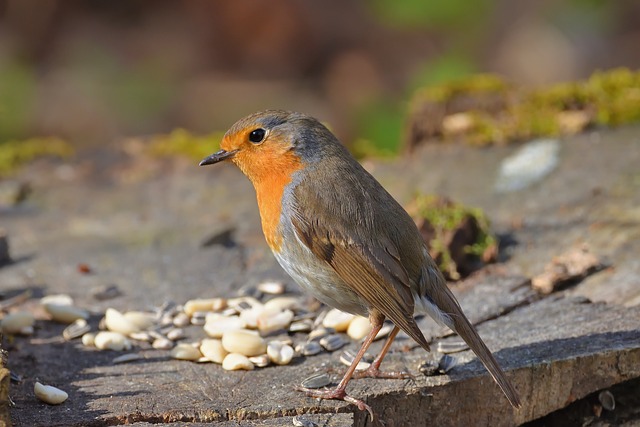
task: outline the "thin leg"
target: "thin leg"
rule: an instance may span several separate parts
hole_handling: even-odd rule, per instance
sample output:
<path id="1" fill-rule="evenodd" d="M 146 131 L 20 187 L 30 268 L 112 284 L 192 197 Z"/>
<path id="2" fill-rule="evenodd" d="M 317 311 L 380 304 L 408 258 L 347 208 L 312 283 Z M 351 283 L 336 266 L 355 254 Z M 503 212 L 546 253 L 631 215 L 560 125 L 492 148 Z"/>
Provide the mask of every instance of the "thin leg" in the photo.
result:
<path id="1" fill-rule="evenodd" d="M 380 366 L 383 360 L 390 348 L 395 338 L 399 331 L 399 327 L 395 326 L 386 341 L 382 349 L 376 358 L 369 367 L 365 370 L 354 372 L 353 377 L 356 379 L 369 377 L 374 378 L 390 378 L 401 379 L 414 378 L 409 372 L 388 372 L 380 371 Z"/>
<path id="2" fill-rule="evenodd" d="M 301 387 L 297 387 L 296 389 L 305 393 L 307 396 L 322 399 L 344 400 L 355 405 L 361 410 L 367 410 L 371 416 L 372 422 L 374 418 L 374 414 L 372 410 L 367 404 L 360 400 L 347 395 L 346 390 L 347 385 L 353 375 L 358 364 L 381 328 L 385 317 L 381 315 L 370 314 L 369 318 L 372 325 L 372 329 L 366 337 L 364 343 L 355 357 L 353 362 L 336 388 L 332 390 L 318 390 Z"/>

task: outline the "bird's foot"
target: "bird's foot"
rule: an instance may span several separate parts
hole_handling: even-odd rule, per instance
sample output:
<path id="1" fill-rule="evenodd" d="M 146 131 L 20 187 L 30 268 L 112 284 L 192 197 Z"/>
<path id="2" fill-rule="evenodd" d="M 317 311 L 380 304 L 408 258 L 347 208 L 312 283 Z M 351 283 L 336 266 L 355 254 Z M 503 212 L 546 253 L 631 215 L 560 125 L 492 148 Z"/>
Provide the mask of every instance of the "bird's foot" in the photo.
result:
<path id="1" fill-rule="evenodd" d="M 415 377 L 410 373 L 406 371 L 382 371 L 378 368 L 372 365 L 370 367 L 364 370 L 356 371 L 353 374 L 352 378 L 356 379 L 367 378 L 374 378 L 397 379 L 415 379 Z"/>
<path id="2" fill-rule="evenodd" d="M 372 422 L 374 419 L 374 413 L 370 406 L 363 402 L 363 401 L 350 396 L 346 392 L 344 388 L 338 388 L 331 390 L 321 390 L 305 388 L 306 387 L 299 387 L 295 387 L 296 390 L 305 393 L 308 397 L 331 400 L 342 400 L 357 406 L 359 410 L 365 410 L 369 412 Z"/>

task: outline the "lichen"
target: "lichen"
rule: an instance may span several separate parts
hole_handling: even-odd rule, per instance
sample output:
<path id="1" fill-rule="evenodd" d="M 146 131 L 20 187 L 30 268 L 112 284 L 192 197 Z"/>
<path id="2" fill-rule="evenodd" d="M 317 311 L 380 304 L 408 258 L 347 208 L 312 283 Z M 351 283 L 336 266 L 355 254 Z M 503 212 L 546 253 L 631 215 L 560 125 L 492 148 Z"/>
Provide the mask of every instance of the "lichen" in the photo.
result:
<path id="1" fill-rule="evenodd" d="M 9 175 L 17 170 L 25 164 L 37 158 L 49 156 L 60 158 L 69 158 L 74 154 L 74 150 L 71 145 L 59 138 L 53 137 L 38 137 L 25 140 L 13 140 L 0 143 L 0 177 Z"/>

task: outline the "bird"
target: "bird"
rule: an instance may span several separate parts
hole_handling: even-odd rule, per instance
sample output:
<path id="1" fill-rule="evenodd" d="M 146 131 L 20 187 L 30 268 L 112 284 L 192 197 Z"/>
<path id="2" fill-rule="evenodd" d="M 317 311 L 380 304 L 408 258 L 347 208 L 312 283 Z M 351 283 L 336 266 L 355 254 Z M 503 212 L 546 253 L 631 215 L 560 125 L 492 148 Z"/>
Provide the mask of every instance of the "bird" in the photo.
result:
<path id="1" fill-rule="evenodd" d="M 328 306 L 370 319 L 371 328 L 355 358 L 336 388 L 327 390 L 297 388 L 312 398 L 344 400 L 375 416 L 369 404 L 346 393 L 347 384 L 353 377 L 406 378 L 409 373 L 381 371 L 380 366 L 400 329 L 427 351 L 431 349 L 413 316 L 426 313 L 439 324 L 447 326 L 461 337 L 481 361 L 511 404 L 517 408 L 522 407 L 519 396 L 494 357 L 462 310 L 433 259 L 416 225 L 408 213 L 350 153 L 326 126 L 311 116 L 302 113 L 279 110 L 266 110 L 249 115 L 237 121 L 225 134 L 220 143 L 220 150 L 203 159 L 200 166 L 232 161 L 248 178 L 255 188 L 262 228 L 266 241 L 280 265 L 304 290 Z M 395 324 L 381 350 L 368 369 L 356 372 L 356 367 L 382 327 L 386 318 Z"/>

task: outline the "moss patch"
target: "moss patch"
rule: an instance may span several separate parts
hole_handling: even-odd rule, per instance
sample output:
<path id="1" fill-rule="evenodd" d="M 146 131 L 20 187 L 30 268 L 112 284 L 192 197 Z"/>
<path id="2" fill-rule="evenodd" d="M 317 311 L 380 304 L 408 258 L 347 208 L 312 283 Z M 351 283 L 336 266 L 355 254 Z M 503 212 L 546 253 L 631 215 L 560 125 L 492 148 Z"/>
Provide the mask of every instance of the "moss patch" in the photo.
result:
<path id="1" fill-rule="evenodd" d="M 640 121 L 640 72 L 620 68 L 604 72 L 596 72 L 586 81 L 563 83 L 536 89 L 526 89 L 514 87 L 497 76 L 481 75 L 437 86 L 420 89 L 414 97 L 410 109 L 406 148 L 410 149 L 425 141 L 450 140 L 461 140 L 474 145 L 483 145 L 531 139 L 537 137 L 573 134 L 592 126 L 616 126 Z"/>
<path id="2" fill-rule="evenodd" d="M 484 265 L 495 260 L 497 253 L 497 239 L 490 231 L 488 219 L 482 210 L 465 206 L 442 197 L 430 195 L 417 195 L 412 201 L 407 208 L 416 222 L 429 249 L 431 254 L 447 278 L 455 281 L 466 276 Z"/>
<path id="3" fill-rule="evenodd" d="M 157 135 L 151 138 L 147 149 L 152 154 L 161 157 L 172 157 L 178 155 L 188 157 L 198 161 L 218 150 L 219 150 L 219 144 L 224 134 L 220 132 L 202 136 L 194 135 L 183 129 L 174 129 L 171 133 L 163 135 Z"/>
<path id="4" fill-rule="evenodd" d="M 73 155 L 74 151 L 70 144 L 58 138 L 52 137 L 43 137 L 41 138 L 33 138 L 25 140 L 16 140 L 0 143 L 0 176 L 6 176 L 14 172 L 20 167 L 28 162 L 40 157 L 51 156 L 61 158 L 67 158 Z"/>

